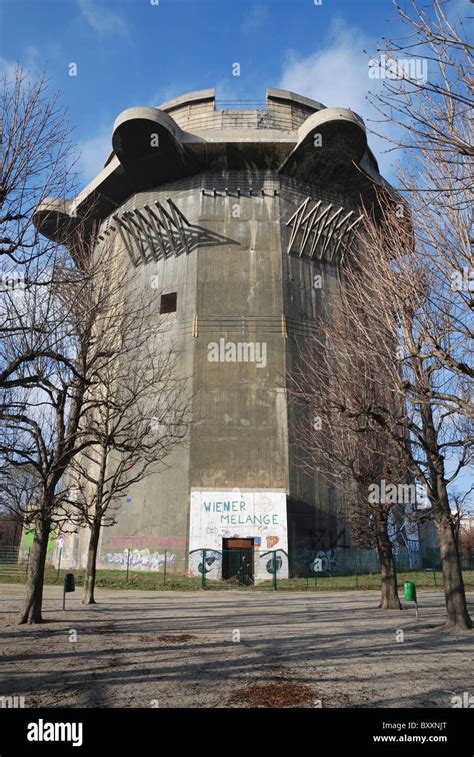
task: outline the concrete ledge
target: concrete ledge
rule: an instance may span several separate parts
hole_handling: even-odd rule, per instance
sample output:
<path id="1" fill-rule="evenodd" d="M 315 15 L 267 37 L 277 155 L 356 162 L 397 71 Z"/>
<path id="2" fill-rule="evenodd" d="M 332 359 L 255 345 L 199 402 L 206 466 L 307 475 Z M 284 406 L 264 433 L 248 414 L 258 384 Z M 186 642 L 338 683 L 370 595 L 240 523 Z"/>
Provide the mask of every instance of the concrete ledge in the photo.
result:
<path id="1" fill-rule="evenodd" d="M 123 111 L 119 114 L 114 123 L 112 134 L 112 142 L 115 151 L 114 141 L 120 132 L 120 128 L 125 124 L 137 121 L 149 122 L 169 131 L 177 141 L 183 132 L 173 119 L 166 113 L 157 108 L 150 106 L 134 106 Z"/>
<path id="2" fill-rule="evenodd" d="M 112 139 L 113 149 L 131 182 L 131 186 L 136 190 L 145 189 L 157 183 L 161 183 L 193 173 L 198 167 L 193 156 L 185 155 L 182 144 L 185 138 L 185 134 L 172 118 L 165 112 L 151 106 L 139 106 L 127 109 L 120 114 L 114 124 Z"/>
<path id="3" fill-rule="evenodd" d="M 62 198 L 47 198 L 36 206 L 33 216 L 33 221 L 36 228 L 47 237 L 55 239 L 59 236 L 66 235 L 70 226 L 72 218 L 71 213 L 73 209 L 73 202 Z"/>
<path id="4" fill-rule="evenodd" d="M 282 101 L 299 104 L 317 111 L 327 108 L 323 104 L 310 98 L 297 94 L 293 92 L 276 88 L 267 88 L 266 92 L 267 102 L 273 100 Z"/>
<path id="5" fill-rule="evenodd" d="M 167 101 L 158 106 L 159 110 L 168 112 L 182 106 L 205 101 L 214 102 L 215 100 L 215 88 L 203 89 L 205 90 L 192 91 Z"/>
<path id="6" fill-rule="evenodd" d="M 299 178 L 304 181 L 308 181 L 313 175 L 318 173 L 336 159 L 341 163 L 348 165 L 354 163 L 359 164 L 367 150 L 367 141 L 365 125 L 362 119 L 357 114 L 350 110 L 341 108 L 326 108 L 309 116 L 298 130 L 298 142 L 280 167 L 280 171 Z M 314 138 L 317 134 L 321 135 L 321 147 L 315 145 Z"/>
<path id="7" fill-rule="evenodd" d="M 34 223 L 45 235 L 55 239 L 62 236 L 73 219 L 90 217 L 99 220 L 108 216 L 134 193 L 148 190 L 208 170 L 243 170 L 248 163 L 256 167 L 265 167 L 301 181 L 322 186 L 334 186 L 336 192 L 353 183 L 353 191 L 358 191 L 360 183 L 371 181 L 387 186 L 371 161 L 372 155 L 368 147 L 365 124 L 357 114 L 346 108 L 327 108 L 319 102 L 286 90 L 271 88 L 266 89 L 267 112 L 272 112 L 300 110 L 299 128 L 287 129 L 283 118 L 281 127 L 272 125 L 271 118 L 266 128 L 244 125 L 246 114 L 259 111 L 235 111 L 236 125 L 229 124 L 223 119 L 217 128 L 192 128 L 177 124 L 179 110 L 194 105 L 219 116 L 215 108 L 215 89 L 210 88 L 187 93 L 163 103 L 160 107 L 136 106 L 123 110 L 115 120 L 112 135 L 112 150 L 103 169 L 73 200 L 50 198 L 39 205 L 34 215 Z M 323 136 L 321 149 L 315 149 L 314 136 L 318 131 Z M 152 138 L 155 133 L 158 137 L 157 145 Z M 314 112 L 305 118 L 308 109 Z M 170 115 L 175 111 L 177 121 Z M 237 122 L 240 113 L 242 123 Z"/>

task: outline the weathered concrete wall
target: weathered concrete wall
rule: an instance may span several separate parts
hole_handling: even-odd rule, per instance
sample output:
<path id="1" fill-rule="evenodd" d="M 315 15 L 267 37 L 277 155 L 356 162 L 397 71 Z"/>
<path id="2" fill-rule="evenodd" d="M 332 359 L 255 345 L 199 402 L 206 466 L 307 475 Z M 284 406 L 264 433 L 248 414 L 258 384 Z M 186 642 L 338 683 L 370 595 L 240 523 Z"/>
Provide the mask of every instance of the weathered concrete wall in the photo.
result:
<path id="1" fill-rule="evenodd" d="M 302 464 L 304 457 L 298 438 L 299 421 L 293 403 L 289 403 L 289 482 L 288 519 L 290 568 L 297 568 L 303 554 L 316 554 L 334 567 L 351 543 L 350 526 L 345 513 L 343 497 L 316 472 L 311 474 Z M 287 359 L 288 375 L 293 374 L 298 365 L 300 350 L 312 338 L 315 319 L 323 317 L 329 318 L 337 300 L 337 260 L 332 261 L 286 253 L 291 231 L 282 221 L 283 281 L 285 312 L 288 322 Z M 282 179 L 280 198 L 282 220 L 288 220 L 308 196 L 351 211 L 354 205 L 350 197 L 343 196 L 306 185 L 299 185 Z M 305 422 L 312 425 L 316 419 L 306 417 Z"/>
<path id="2" fill-rule="evenodd" d="M 253 537 L 258 546 L 270 544 L 288 554 L 288 538 L 291 551 L 318 542 L 318 549 L 344 548 L 349 542 L 348 526 L 340 516 L 341 502 L 319 477 L 303 474 L 298 459 L 298 445 L 287 400 L 287 378 L 297 356 L 298 334 L 291 325 L 309 323 L 325 309 L 330 309 L 335 283 L 335 264 L 287 254 L 287 220 L 308 194 L 308 186 L 301 191 L 289 188 L 274 171 L 245 172 L 215 172 L 168 184 L 159 191 L 138 193 L 117 210 L 118 214 L 171 198 L 192 225 L 190 252 L 134 266 L 131 293 L 141 292 L 144 304 L 152 303 L 156 330 L 166 329 L 162 346 L 172 345 L 179 355 L 179 374 L 188 377 L 192 404 L 192 422 L 189 437 L 166 461 L 166 468 L 130 488 L 126 501 L 121 506 L 117 524 L 102 531 L 99 565 L 103 567 L 125 566 L 130 548 L 132 568 L 161 569 L 166 548 L 169 568 L 185 570 L 187 553 L 206 548 L 216 552 L 216 543 L 229 536 Z M 230 523 L 195 534 L 189 544 L 190 505 L 192 496 L 211 491 L 243 497 L 255 492 L 260 498 L 278 491 L 288 498 L 288 518 L 272 531 L 272 523 L 257 523 L 253 531 Z M 159 297 L 166 292 L 177 292 L 177 313 L 159 315 Z M 74 559 L 84 565 L 88 535 L 81 535 Z M 115 238 L 117 256 L 127 256 L 119 237 Z M 323 289 L 313 287 L 316 273 L 323 277 Z"/>
<path id="3" fill-rule="evenodd" d="M 232 177 L 222 176 L 217 189 L 220 196 L 202 196 L 200 223 L 223 238 L 223 245 L 198 249 L 197 306 L 199 336 L 195 344 L 194 383 L 196 394 L 195 413 L 196 423 L 192 430 L 191 447 L 192 487 L 287 489 L 287 424 L 285 403 L 282 399 L 285 354 L 280 322 L 283 309 L 278 197 L 273 196 L 275 181 L 270 178 L 265 184 L 263 175 L 253 176 L 259 196 L 245 196 L 246 186 L 242 187 L 242 196 L 222 196 Z M 255 362 L 220 362 L 212 362 L 212 345 L 226 343 L 259 345 Z M 265 188 L 265 196 L 259 195 L 261 186 Z"/>
<path id="4" fill-rule="evenodd" d="M 316 316 L 331 311 L 336 296 L 336 261 L 289 252 L 289 219 L 306 198 L 354 211 L 360 194 L 370 194 L 369 183 L 354 164 L 364 165 L 375 181 L 382 181 L 367 143 L 363 121 L 351 111 L 325 106 L 293 93 L 268 89 L 265 109 L 216 111 L 214 90 L 204 90 L 179 97 L 157 108 L 137 107 L 120 113 L 113 130 L 114 153 L 99 176 L 74 201 L 75 210 L 87 205 L 89 194 L 96 193 L 96 213 L 105 234 L 114 224 L 143 223 L 135 211 L 172 201 L 187 221 L 178 233 L 185 235 L 186 249 L 174 254 L 164 253 L 155 261 L 160 245 L 153 231 L 145 251 L 134 243 L 130 297 L 142 297 L 144 307 L 152 306 L 152 323 L 160 333 L 167 326 L 162 345 L 177 352 L 180 377 L 187 377 L 192 403 L 192 421 L 187 439 L 167 458 L 165 467 L 131 488 L 113 527 L 102 530 L 99 566 L 123 566 L 131 549 L 131 568 L 161 569 L 166 549 L 168 567 L 179 571 L 199 569 L 199 550 L 208 549 L 218 556 L 224 537 L 253 538 L 258 565 L 262 548 L 281 550 L 280 576 L 288 571 L 288 554 L 306 547 L 324 552 L 331 566 L 350 544 L 351 535 L 340 496 L 318 476 L 302 472 L 294 411 L 288 402 L 288 378 L 298 359 L 298 342 L 310 333 Z M 71 202 L 56 201 L 39 209 L 37 222 L 47 234 L 69 221 Z M 64 545 L 64 559 L 83 565 L 89 536 L 85 531 Z M 177 312 L 160 316 L 160 294 L 177 292 Z M 121 237 L 114 233 L 116 263 L 129 259 Z M 228 506 L 211 520 L 202 513 L 210 502 Z M 314 276 L 322 276 L 322 287 L 314 287 Z M 217 557 L 208 572 L 219 570 Z M 322 136 L 322 146 L 316 146 L 315 135 Z M 151 146 L 158 135 L 158 150 Z M 232 503 L 238 503 L 238 518 Z"/>

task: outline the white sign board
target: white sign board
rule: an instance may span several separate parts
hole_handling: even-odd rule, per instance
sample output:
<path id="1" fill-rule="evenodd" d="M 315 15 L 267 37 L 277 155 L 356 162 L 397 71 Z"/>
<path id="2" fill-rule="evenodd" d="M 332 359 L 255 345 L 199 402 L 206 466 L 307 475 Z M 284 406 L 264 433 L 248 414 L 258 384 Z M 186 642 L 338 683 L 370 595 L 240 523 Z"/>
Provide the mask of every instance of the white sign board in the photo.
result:
<path id="1" fill-rule="evenodd" d="M 213 576 L 217 578 L 222 558 L 223 538 L 253 538 L 255 549 L 255 578 L 269 578 L 268 562 L 273 558 L 271 552 L 277 550 L 279 577 L 287 577 L 288 560 L 286 492 L 270 490 L 256 491 L 242 491 L 233 489 L 224 491 L 192 490 L 191 495 L 190 520 L 190 573 L 195 571 L 194 561 L 203 559 L 199 552 L 204 549 L 215 554 Z"/>

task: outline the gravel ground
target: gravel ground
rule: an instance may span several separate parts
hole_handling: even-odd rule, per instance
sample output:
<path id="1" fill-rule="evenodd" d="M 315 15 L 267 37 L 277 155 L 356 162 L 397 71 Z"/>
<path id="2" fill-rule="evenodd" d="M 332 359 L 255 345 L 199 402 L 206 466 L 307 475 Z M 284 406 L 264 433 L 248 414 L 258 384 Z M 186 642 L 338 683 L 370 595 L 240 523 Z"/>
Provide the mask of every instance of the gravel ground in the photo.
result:
<path id="1" fill-rule="evenodd" d="M 80 604 L 80 591 L 68 595 L 66 612 L 62 612 L 62 587 L 45 586 L 44 624 L 37 626 L 16 626 L 15 619 L 24 586 L 3 584 L 0 588 L 0 649 L 1 661 L 0 696 L 24 696 L 26 707 L 243 707 L 247 706 L 358 707 L 451 707 L 451 697 L 468 692 L 474 695 L 474 632 L 456 633 L 443 631 L 444 607 L 442 593 L 419 592 L 420 620 L 416 621 L 413 605 L 400 612 L 380 612 L 377 592 L 281 593 L 227 590 L 211 592 L 161 592 L 97 590 L 97 606 L 85 607 Z M 474 594 L 469 597 L 474 616 Z"/>

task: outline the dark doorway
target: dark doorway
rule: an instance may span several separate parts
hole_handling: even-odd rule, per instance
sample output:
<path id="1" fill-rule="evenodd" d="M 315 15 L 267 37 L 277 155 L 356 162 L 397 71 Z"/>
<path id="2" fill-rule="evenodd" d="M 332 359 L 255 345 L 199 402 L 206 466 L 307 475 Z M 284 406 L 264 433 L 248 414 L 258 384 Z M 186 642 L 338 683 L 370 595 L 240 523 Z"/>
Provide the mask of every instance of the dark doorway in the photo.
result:
<path id="1" fill-rule="evenodd" d="M 223 580 L 242 585 L 248 585 L 253 584 L 254 578 L 254 539 L 235 539 L 223 539 L 222 576 Z"/>

